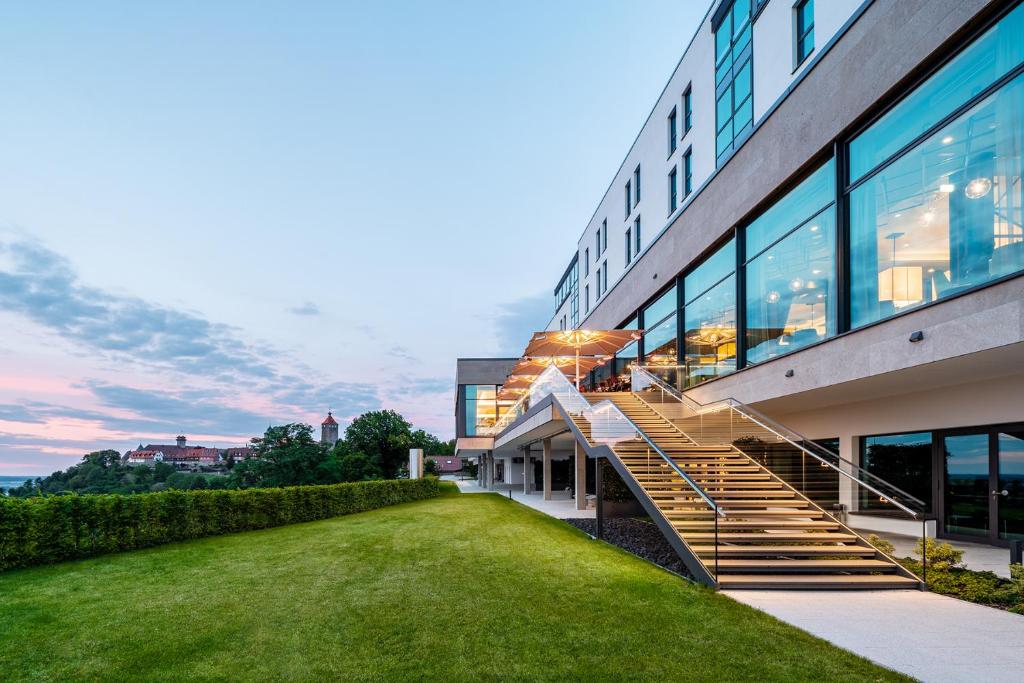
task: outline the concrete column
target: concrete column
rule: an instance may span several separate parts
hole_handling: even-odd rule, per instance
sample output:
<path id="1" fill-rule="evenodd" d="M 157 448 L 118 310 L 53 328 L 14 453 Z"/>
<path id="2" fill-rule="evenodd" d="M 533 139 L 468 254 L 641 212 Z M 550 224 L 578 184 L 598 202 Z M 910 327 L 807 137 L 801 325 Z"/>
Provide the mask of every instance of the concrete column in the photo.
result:
<path id="1" fill-rule="evenodd" d="M 552 466 L 552 447 L 551 438 L 543 439 L 543 451 L 542 455 L 543 469 L 543 500 L 552 500 L 551 464 Z"/>
<path id="2" fill-rule="evenodd" d="M 857 513 L 859 504 L 859 486 L 848 477 L 839 475 L 839 502 L 846 506 L 847 511 L 851 513 Z M 859 442 L 859 437 L 849 434 L 844 434 L 840 436 L 839 454 L 841 458 L 856 465 L 860 465 Z M 851 467 L 845 463 L 840 463 L 840 468 L 854 476 L 857 476 Z"/>
<path id="3" fill-rule="evenodd" d="M 424 467 L 424 453 L 423 449 L 410 449 L 409 454 L 409 471 L 410 479 L 418 479 L 423 477 Z"/>
<path id="4" fill-rule="evenodd" d="M 575 441 L 574 445 L 575 461 L 575 497 L 577 510 L 585 510 L 587 506 L 586 501 L 586 453 L 579 443 Z"/>
<path id="5" fill-rule="evenodd" d="M 532 457 L 530 454 L 529 450 L 525 450 L 524 453 L 523 474 L 524 486 L 524 494 L 529 494 L 533 492 L 533 478 Z"/>

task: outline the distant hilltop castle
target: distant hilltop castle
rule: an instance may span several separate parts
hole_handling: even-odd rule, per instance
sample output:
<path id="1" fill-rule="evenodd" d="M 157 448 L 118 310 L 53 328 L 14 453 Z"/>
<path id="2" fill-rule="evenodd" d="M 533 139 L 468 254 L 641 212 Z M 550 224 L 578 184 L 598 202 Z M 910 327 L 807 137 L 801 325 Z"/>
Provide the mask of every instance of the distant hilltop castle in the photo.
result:
<path id="1" fill-rule="evenodd" d="M 237 461 L 254 457 L 255 451 L 250 447 L 238 447 L 222 449 L 200 446 L 187 446 L 187 436 L 178 435 L 174 445 L 152 444 L 144 446 L 140 444 L 138 448 L 127 452 L 123 458 L 124 463 L 130 465 L 153 465 L 159 462 L 168 463 L 180 469 L 190 469 L 197 470 L 201 467 L 217 468 L 230 459 Z"/>
<path id="2" fill-rule="evenodd" d="M 186 436 L 178 435 L 174 445 L 160 444 L 139 445 L 136 449 L 127 451 L 121 461 L 129 465 L 153 465 L 160 462 L 171 464 L 180 469 L 197 470 L 201 468 L 221 469 L 228 460 L 240 461 L 257 456 L 255 450 L 250 446 L 221 449 L 202 446 L 188 446 Z M 339 440 L 339 424 L 329 409 L 327 416 L 321 424 L 321 443 L 333 447 Z"/>

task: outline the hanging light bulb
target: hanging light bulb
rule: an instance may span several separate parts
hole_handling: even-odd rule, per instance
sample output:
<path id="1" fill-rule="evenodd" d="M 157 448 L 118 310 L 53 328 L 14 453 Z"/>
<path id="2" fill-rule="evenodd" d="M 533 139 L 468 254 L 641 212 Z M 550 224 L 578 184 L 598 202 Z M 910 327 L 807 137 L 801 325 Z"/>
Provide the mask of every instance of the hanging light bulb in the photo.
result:
<path id="1" fill-rule="evenodd" d="M 992 181 L 986 177 L 979 177 L 968 182 L 965 188 L 965 195 L 971 199 L 978 199 L 988 194 L 992 186 Z"/>

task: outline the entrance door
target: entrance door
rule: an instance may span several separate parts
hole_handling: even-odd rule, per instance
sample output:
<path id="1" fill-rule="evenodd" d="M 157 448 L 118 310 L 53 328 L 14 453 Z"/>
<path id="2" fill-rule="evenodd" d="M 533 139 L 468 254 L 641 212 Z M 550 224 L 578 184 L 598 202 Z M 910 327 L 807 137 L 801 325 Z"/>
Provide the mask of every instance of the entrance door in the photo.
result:
<path id="1" fill-rule="evenodd" d="M 941 432 L 935 435 L 943 474 L 941 485 L 941 508 L 942 536 L 1005 545 L 1010 541 L 1024 539 L 1024 424 Z"/>
<path id="2" fill-rule="evenodd" d="M 998 450 L 997 465 L 998 469 L 997 484 L 991 494 L 995 504 L 996 530 L 998 538 L 1003 541 L 1016 540 L 1024 540 L 1024 428 L 999 430 L 997 434 L 996 445 Z"/>

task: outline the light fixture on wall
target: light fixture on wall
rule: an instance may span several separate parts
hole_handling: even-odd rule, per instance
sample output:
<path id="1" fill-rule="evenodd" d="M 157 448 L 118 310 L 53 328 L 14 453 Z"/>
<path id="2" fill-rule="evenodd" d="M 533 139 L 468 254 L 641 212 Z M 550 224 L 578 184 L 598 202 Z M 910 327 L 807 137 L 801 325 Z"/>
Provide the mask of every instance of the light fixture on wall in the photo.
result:
<path id="1" fill-rule="evenodd" d="M 970 199 L 978 199 L 988 194 L 992 187 L 992 181 L 986 177 L 979 177 L 968 182 L 965 188 L 965 195 Z"/>

